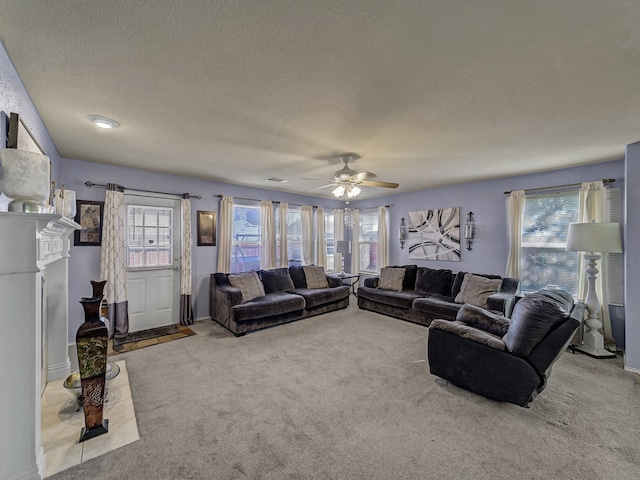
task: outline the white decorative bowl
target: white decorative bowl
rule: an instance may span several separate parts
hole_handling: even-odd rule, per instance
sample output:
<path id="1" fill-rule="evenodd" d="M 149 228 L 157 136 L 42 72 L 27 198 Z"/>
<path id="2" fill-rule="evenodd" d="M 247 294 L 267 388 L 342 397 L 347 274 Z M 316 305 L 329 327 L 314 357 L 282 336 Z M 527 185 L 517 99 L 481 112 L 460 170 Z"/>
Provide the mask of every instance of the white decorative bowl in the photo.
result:
<path id="1" fill-rule="evenodd" d="M 0 161 L 2 165 L 2 190 L 5 195 L 13 200 L 8 206 L 8 211 L 12 211 L 32 213 L 41 213 L 46 211 L 45 203 L 49 197 L 50 191 L 49 185 L 50 179 L 50 162 L 47 156 L 27 151 L 7 148 L 0 150 Z"/>

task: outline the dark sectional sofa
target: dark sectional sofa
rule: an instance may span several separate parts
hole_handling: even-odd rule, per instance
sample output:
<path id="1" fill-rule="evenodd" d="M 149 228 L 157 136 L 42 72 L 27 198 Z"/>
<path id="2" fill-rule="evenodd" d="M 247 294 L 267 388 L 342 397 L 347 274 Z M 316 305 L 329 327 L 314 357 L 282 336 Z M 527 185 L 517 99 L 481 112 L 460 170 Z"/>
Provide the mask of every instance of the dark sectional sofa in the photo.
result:
<path id="1" fill-rule="evenodd" d="M 364 285 L 358 288 L 358 307 L 364 309 L 428 326 L 435 318 L 454 321 L 462 304 L 455 301 L 461 289 L 467 272 L 454 273 L 446 269 L 434 269 L 412 265 L 392 266 L 392 268 L 405 268 L 405 273 L 402 282 L 402 291 L 387 290 L 379 288 L 380 277 L 369 277 L 364 280 Z M 474 274 L 473 275 L 491 279 L 500 279 L 501 281 L 495 293 L 491 294 L 482 307 L 506 317 L 510 317 L 519 289 L 519 280 L 514 278 L 503 278 L 497 275 Z"/>
<path id="2" fill-rule="evenodd" d="M 239 336 L 254 330 L 285 323 L 344 308 L 349 305 L 350 288 L 337 276 L 325 275 L 327 287 L 308 288 L 305 273 L 305 267 L 300 266 L 256 271 L 264 289 L 264 295 L 244 302 L 241 290 L 232 286 L 229 279 L 229 274 L 215 273 L 210 276 L 210 312 L 212 319 L 230 330 L 234 335 Z"/>

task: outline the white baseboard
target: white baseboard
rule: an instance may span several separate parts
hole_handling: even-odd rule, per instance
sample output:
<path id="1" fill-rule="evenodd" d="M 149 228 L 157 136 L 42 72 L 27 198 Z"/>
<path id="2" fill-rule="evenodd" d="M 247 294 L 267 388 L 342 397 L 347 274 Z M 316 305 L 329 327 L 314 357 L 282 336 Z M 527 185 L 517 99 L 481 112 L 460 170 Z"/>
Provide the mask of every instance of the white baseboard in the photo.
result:
<path id="1" fill-rule="evenodd" d="M 631 367 L 625 366 L 624 369 L 626 371 L 632 372 L 633 373 L 640 374 L 640 369 L 633 368 Z"/>
<path id="2" fill-rule="evenodd" d="M 66 361 L 62 363 L 57 364 L 48 366 L 47 373 L 47 381 L 49 382 L 66 378 L 71 372 L 71 362 L 69 357 L 67 355 Z"/>
<path id="3" fill-rule="evenodd" d="M 35 465 L 16 471 L 6 474 L 0 474 L 0 480 L 39 480 L 44 477 L 44 472 L 40 475 L 39 469 L 39 465 Z"/>

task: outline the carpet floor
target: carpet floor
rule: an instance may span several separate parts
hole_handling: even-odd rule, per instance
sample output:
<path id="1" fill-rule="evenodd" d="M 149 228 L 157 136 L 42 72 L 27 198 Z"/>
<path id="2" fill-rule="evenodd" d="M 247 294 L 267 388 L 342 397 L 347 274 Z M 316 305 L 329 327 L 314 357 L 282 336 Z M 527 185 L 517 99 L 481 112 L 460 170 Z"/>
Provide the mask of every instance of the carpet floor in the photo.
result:
<path id="1" fill-rule="evenodd" d="M 427 328 L 358 309 L 354 304 L 348 309 L 237 337 L 211 321 L 201 321 L 192 326 L 196 336 L 120 355 L 126 360 L 141 440 L 52 476 L 53 480 L 94 478 L 101 479 L 446 479 L 637 479 L 640 471 L 640 376 L 622 370 L 622 359 L 599 360 L 567 351 L 557 362 L 547 388 L 536 398 L 529 409 L 493 401 L 463 390 L 429 373 L 426 357 Z"/>

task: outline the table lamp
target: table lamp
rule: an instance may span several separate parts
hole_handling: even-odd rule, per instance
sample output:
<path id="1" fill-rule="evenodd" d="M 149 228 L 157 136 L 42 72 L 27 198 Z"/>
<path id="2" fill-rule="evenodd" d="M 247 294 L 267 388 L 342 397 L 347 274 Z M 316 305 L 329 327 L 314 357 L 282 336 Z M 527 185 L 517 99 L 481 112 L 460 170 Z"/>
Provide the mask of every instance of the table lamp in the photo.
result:
<path id="1" fill-rule="evenodd" d="M 342 265 L 341 270 L 340 276 L 345 276 L 344 266 L 345 260 L 343 255 L 351 253 L 351 241 L 340 240 L 336 242 L 336 253 L 340 253 L 342 255 L 341 260 Z"/>

